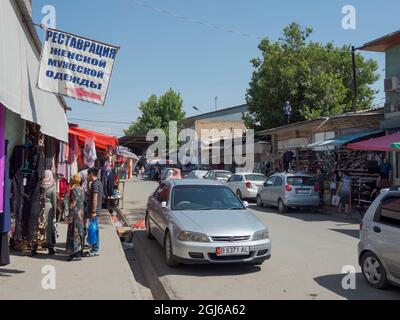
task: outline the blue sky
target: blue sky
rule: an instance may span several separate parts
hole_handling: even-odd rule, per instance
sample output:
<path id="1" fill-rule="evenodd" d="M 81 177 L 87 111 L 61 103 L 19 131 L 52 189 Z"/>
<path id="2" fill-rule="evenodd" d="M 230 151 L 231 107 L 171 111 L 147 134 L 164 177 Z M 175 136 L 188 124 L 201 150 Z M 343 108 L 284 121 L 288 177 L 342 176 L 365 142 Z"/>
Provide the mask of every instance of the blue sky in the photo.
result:
<path id="1" fill-rule="evenodd" d="M 253 71 L 249 60 L 259 55 L 258 47 L 260 40 L 255 37 L 247 37 L 194 23 L 138 5 L 134 0 L 33 0 L 33 13 L 35 22 L 40 23 L 42 17 L 41 10 L 44 5 L 52 5 L 56 8 L 58 29 L 119 46 L 121 50 L 117 58 L 105 108 L 67 98 L 67 102 L 74 110 L 68 114 L 70 119 L 88 119 L 103 121 L 132 122 L 139 116 L 139 103 L 153 94 L 160 95 L 171 87 L 180 92 L 184 101 L 184 108 L 188 116 L 198 114 L 191 106 L 196 106 L 203 112 L 214 111 L 214 97 L 218 95 L 218 107 L 223 108 L 245 103 L 245 94 Z M 344 1 L 296 0 L 271 1 L 267 0 L 140 0 L 148 5 L 228 30 L 232 29 L 259 37 L 268 37 L 273 40 L 278 39 L 284 27 L 293 21 L 315 29 L 311 40 L 324 42 L 333 41 L 336 45 L 351 44 L 359 46 L 369 41 L 399 29 L 400 0 L 348 0 Z M 83 127 L 118 136 L 127 128 L 128 124 L 92 123 L 74 120 Z M 357 30 L 344 30 L 341 26 L 342 15 L 341 10 L 344 5 L 353 5 L 357 11 Z M 365 52 L 365 57 L 378 59 L 380 66 L 381 80 L 374 86 L 381 91 L 376 98 L 377 104 L 383 101 L 384 54 Z"/>

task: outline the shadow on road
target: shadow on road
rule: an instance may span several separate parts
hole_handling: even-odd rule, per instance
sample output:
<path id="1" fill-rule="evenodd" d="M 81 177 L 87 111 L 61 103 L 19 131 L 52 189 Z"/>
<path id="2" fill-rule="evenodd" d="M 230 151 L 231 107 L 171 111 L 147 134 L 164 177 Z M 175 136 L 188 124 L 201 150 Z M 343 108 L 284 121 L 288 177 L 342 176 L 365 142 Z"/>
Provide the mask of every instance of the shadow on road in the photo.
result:
<path id="1" fill-rule="evenodd" d="M 25 271 L 12 269 L 6 269 L 0 268 L 0 277 L 11 277 L 11 275 L 16 274 L 20 274 L 25 273 Z"/>
<path id="2" fill-rule="evenodd" d="M 345 217 L 341 218 L 340 216 L 335 216 L 328 214 L 324 214 L 316 212 L 311 212 L 304 209 L 300 209 L 295 211 L 290 209 L 287 213 L 282 214 L 278 212 L 275 208 L 271 207 L 261 207 L 250 205 L 249 208 L 257 212 L 268 214 L 281 215 L 287 217 L 301 220 L 307 222 L 321 222 L 328 221 L 340 223 L 345 223 L 349 225 L 356 224 L 360 221 L 356 219 L 346 220 Z"/>
<path id="3" fill-rule="evenodd" d="M 364 278 L 361 273 L 356 273 L 356 289 L 351 289 L 347 290 L 342 287 L 342 280 L 347 275 L 343 274 L 335 274 L 318 277 L 313 280 L 323 287 L 337 294 L 346 299 L 351 300 L 396 300 L 400 299 L 400 288 L 391 287 L 386 290 L 381 290 L 375 289 L 369 286 L 366 282 Z"/>
<path id="4" fill-rule="evenodd" d="M 177 268 L 170 268 L 166 265 L 162 246 L 155 240 L 152 241 L 147 239 L 145 231 L 135 231 L 137 236 L 140 240 L 140 244 L 143 245 L 143 248 L 152 262 L 159 276 L 176 275 L 185 276 L 208 277 L 214 277 L 238 275 L 254 273 L 261 271 L 261 267 L 247 264 L 209 264 L 181 265 Z"/>
<path id="5" fill-rule="evenodd" d="M 331 229 L 329 230 L 333 231 L 350 236 L 354 238 L 359 239 L 360 237 L 360 232 L 359 230 L 347 229 Z"/>

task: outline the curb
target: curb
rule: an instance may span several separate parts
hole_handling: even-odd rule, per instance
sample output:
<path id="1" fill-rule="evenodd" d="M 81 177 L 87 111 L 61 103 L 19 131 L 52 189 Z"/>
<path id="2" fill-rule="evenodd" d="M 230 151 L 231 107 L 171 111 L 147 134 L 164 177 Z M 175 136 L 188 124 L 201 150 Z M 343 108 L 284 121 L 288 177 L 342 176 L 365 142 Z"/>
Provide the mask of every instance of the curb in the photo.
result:
<path id="1" fill-rule="evenodd" d="M 135 251 L 137 255 L 138 259 L 143 271 L 145 277 L 148 283 L 153 296 L 157 300 L 176 300 L 178 299 L 172 289 L 168 281 L 164 278 L 159 277 L 155 268 L 153 264 L 144 249 L 143 243 L 142 242 L 135 231 L 133 231 L 133 240 Z"/>

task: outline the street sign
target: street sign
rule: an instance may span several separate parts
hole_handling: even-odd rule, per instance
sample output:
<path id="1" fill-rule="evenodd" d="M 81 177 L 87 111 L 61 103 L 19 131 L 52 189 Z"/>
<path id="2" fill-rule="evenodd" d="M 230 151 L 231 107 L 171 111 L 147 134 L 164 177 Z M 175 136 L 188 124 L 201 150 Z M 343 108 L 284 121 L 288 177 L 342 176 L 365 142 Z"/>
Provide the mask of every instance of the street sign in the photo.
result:
<path id="1" fill-rule="evenodd" d="M 104 105 L 106 98 L 114 64 L 119 48 L 115 46 L 109 45 L 61 31 L 53 29 L 45 29 L 45 36 L 42 50 L 38 81 L 38 87 L 43 90 L 77 99 L 94 103 Z"/>

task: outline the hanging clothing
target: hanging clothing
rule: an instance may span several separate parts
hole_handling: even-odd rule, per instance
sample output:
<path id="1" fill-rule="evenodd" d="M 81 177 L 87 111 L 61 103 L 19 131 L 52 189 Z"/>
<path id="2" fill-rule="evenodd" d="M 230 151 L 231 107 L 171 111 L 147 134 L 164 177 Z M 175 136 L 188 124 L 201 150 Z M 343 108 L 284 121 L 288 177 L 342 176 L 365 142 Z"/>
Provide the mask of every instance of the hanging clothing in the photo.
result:
<path id="1" fill-rule="evenodd" d="M 8 237 L 8 233 L 7 232 L 5 233 L 0 233 L 0 266 L 5 266 L 9 264 L 10 264 L 9 249 Z"/>
<path id="2" fill-rule="evenodd" d="M 91 168 L 95 166 L 95 162 L 97 159 L 96 149 L 94 141 L 94 139 L 89 137 L 86 137 L 85 141 L 84 154 L 84 161 L 85 165 L 89 168 Z"/>
<path id="3" fill-rule="evenodd" d="M 76 187 L 71 190 L 70 197 L 69 209 L 68 220 L 68 227 L 66 245 L 66 250 L 69 255 L 73 255 L 78 253 L 83 250 L 83 240 L 84 234 L 83 230 L 84 214 L 84 191 L 81 187 Z"/>

